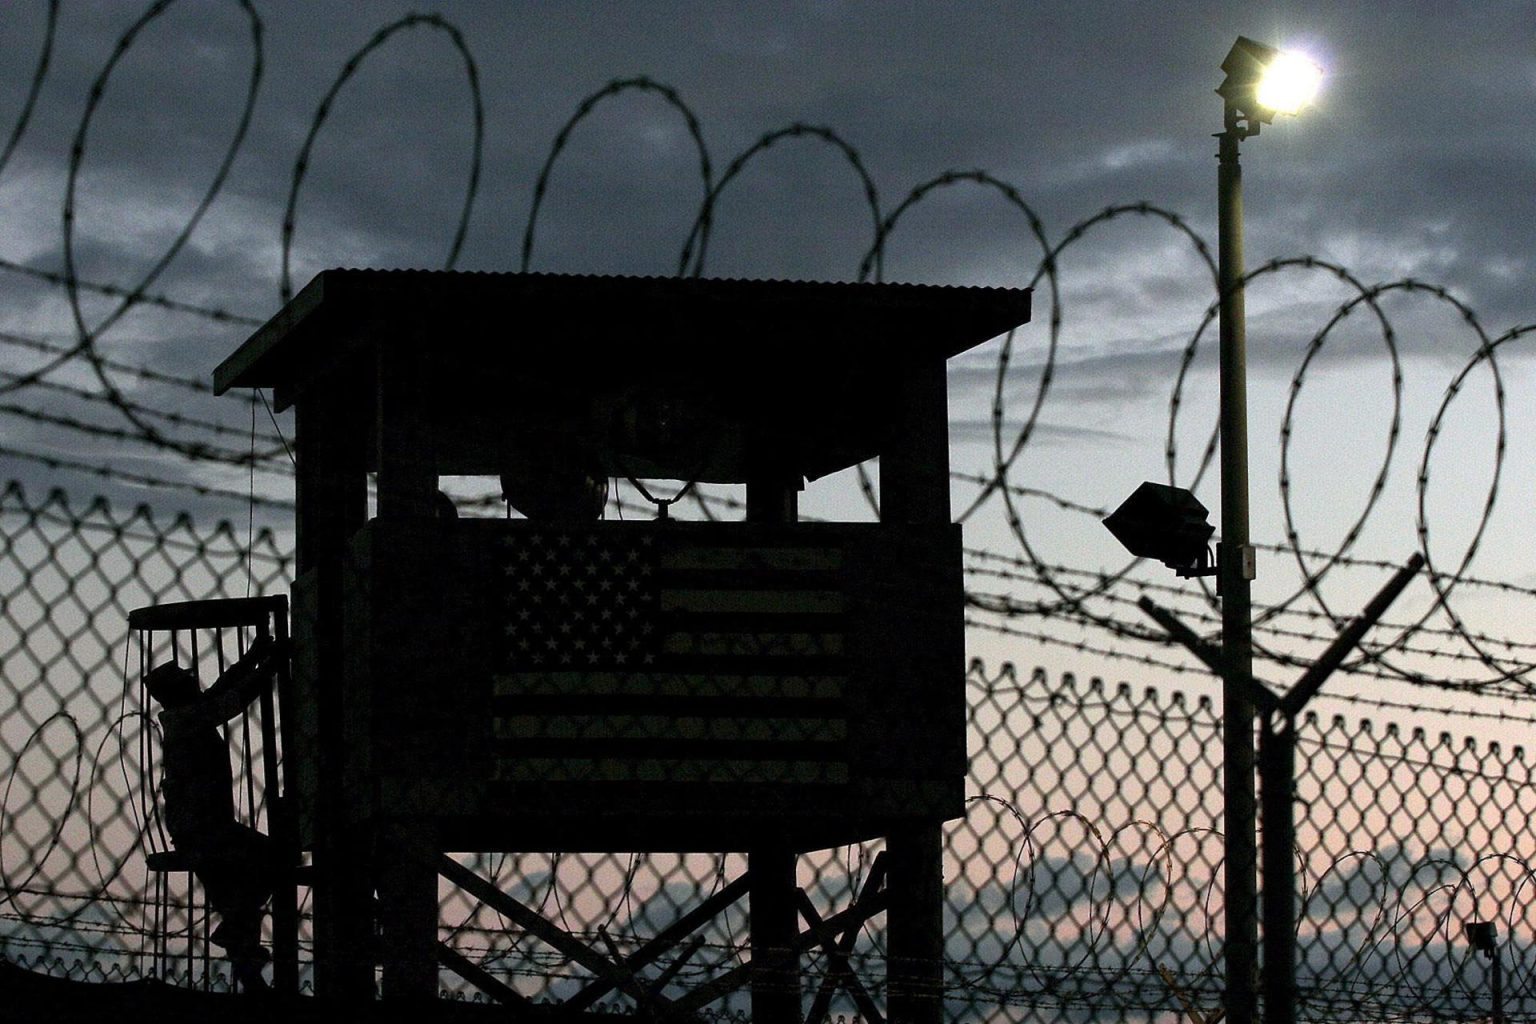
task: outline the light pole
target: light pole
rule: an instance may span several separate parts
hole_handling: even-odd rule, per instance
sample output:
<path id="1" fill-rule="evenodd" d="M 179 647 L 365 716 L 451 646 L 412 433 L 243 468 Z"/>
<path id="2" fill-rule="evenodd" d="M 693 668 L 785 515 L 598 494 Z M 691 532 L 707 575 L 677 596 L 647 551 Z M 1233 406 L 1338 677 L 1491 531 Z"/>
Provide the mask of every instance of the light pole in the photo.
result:
<path id="1" fill-rule="evenodd" d="M 1497 942 L 1497 927 L 1493 921 L 1469 921 L 1465 923 L 1466 935 L 1474 950 L 1482 953 L 1490 962 L 1491 974 L 1492 1024 L 1505 1024 L 1506 1018 L 1503 1012 L 1502 995 L 1501 963 Z"/>
<path id="2" fill-rule="evenodd" d="M 1256 134 L 1279 113 L 1295 114 L 1313 98 L 1322 75 L 1318 67 L 1306 59 L 1240 36 L 1221 65 L 1226 77 L 1218 91 L 1224 102 L 1223 131 L 1218 134 L 1218 193 L 1221 504 L 1217 569 L 1222 608 L 1222 657 L 1224 740 L 1224 772 L 1226 1008 L 1230 1024 L 1255 1024 L 1257 1005 L 1256 800 L 1253 738 L 1255 706 L 1250 683 L 1252 672 L 1251 580 L 1255 577 L 1254 550 L 1250 542 L 1248 484 L 1242 185 L 1239 149 L 1242 140 Z"/>

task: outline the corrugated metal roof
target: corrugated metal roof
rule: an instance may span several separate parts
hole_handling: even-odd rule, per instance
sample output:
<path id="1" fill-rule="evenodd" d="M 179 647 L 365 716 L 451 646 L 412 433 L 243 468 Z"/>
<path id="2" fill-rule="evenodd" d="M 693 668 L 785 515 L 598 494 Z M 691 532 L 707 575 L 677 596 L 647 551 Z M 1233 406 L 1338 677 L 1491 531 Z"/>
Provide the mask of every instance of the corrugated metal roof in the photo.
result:
<path id="1" fill-rule="evenodd" d="M 429 270 L 338 269 L 323 271 L 215 370 L 215 391 L 256 385 L 289 391 L 320 368 L 334 365 L 338 344 L 397 344 L 431 330 L 435 347 L 484 350 L 486 356 L 502 359 L 487 337 L 520 337 L 520 355 L 527 356 L 543 342 L 585 346 L 584 360 L 599 359 L 619 348 L 641 343 L 696 355 L 727 344 L 739 356 L 755 345 L 770 344 L 773 357 L 813 360 L 839 349 L 845 359 L 879 360 L 884 353 L 912 347 L 951 356 L 1028 321 L 1031 295 L 1029 289 L 914 284 L 620 276 Z"/>

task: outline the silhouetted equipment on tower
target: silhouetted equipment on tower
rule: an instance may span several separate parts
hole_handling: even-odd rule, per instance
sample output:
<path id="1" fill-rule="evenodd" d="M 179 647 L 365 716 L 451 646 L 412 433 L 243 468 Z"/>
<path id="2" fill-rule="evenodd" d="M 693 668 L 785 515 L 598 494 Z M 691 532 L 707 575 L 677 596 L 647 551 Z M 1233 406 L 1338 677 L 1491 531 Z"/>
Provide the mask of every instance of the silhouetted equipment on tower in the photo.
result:
<path id="1" fill-rule="evenodd" d="M 1188 577 L 1214 574 L 1209 551 L 1209 544 L 1215 528 L 1208 521 L 1208 511 L 1190 490 L 1149 481 L 1141 484 L 1103 523 L 1130 553 L 1138 557 L 1151 557 L 1174 569 L 1178 575 Z"/>
<path id="2" fill-rule="evenodd" d="M 891 1018 L 937 1022 L 941 997 L 940 824 L 962 814 L 966 770 L 961 530 L 950 522 L 945 360 L 1029 320 L 1028 290 L 447 272 L 324 271 L 215 371 L 216 388 L 267 387 L 297 413 L 298 577 L 294 590 L 298 742 L 293 750 L 305 846 L 315 850 L 318 989 L 371 995 L 372 885 L 384 934 L 384 997 L 435 995 L 437 960 L 460 969 L 436 944 L 438 872 L 595 972 L 584 1004 L 625 983 L 619 967 L 440 853 L 444 851 L 747 851 L 751 909 L 753 1018 L 766 1022 L 799 1020 L 798 954 L 885 910 L 888 920 Z M 879 837 L 887 840 L 886 885 L 854 909 L 799 930 L 795 854 Z M 601 486 L 610 478 L 746 484 L 745 521 L 597 520 Z M 805 482 L 879 456 L 880 522 L 800 523 L 796 497 Z M 498 478 L 519 520 L 434 515 L 440 476 Z M 724 982 L 667 1004 L 681 1014 L 729 990 Z M 376 514 L 369 515 L 368 473 L 377 473 Z"/>

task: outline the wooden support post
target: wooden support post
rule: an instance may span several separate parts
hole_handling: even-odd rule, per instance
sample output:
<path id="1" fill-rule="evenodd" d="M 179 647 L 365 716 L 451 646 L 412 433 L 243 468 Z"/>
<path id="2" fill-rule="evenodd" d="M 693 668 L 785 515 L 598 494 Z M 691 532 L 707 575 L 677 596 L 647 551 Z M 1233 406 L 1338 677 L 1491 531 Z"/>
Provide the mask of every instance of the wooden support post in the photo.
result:
<path id="1" fill-rule="evenodd" d="M 887 398 L 887 435 L 880 454 L 880 497 L 882 522 L 905 524 L 947 523 L 950 518 L 948 465 L 947 383 L 943 356 L 932 353 L 926 360 L 911 355 L 895 368 L 896 375 Z"/>
<path id="2" fill-rule="evenodd" d="M 380 346 L 377 359 L 378 384 L 376 414 L 377 465 L 378 469 L 377 495 L 378 515 L 381 519 L 430 519 L 436 511 L 437 470 L 433 447 L 434 429 L 431 401 L 431 377 L 420 347 Z"/>
<path id="3" fill-rule="evenodd" d="M 270 836 L 275 880 L 271 899 L 273 944 L 272 955 L 274 989 L 286 995 L 298 993 L 298 922 L 296 892 L 293 871 L 298 859 L 298 845 L 289 810 L 292 794 L 279 785 L 278 747 L 275 720 L 275 683 L 262 691 L 259 698 L 263 752 L 263 775 L 267 796 L 267 825 Z"/>
<path id="4" fill-rule="evenodd" d="M 942 1018 L 943 949 L 941 855 L 942 834 L 938 822 L 914 822 L 901 825 L 888 835 L 888 990 L 887 1019 L 894 1024 L 939 1024 Z M 912 353 L 896 367 L 897 377 L 890 390 L 887 437 L 881 453 L 880 479 L 882 524 L 933 527 L 949 523 L 947 383 L 943 356 L 935 353 L 922 357 Z M 914 706 L 932 721 L 939 722 L 952 706 L 938 702 L 943 691 L 931 687 L 949 685 L 941 672 L 960 671 L 959 649 L 952 653 L 935 645 L 927 655 L 935 660 L 910 673 L 924 685 L 910 691 Z M 963 714 L 963 705 L 956 703 L 951 713 Z M 954 606 L 958 615 L 960 605 L 957 591 Z M 963 749 L 954 752 L 963 764 Z M 963 737 L 963 726 L 953 733 Z M 951 636 L 947 630 L 935 636 Z"/>
<path id="5" fill-rule="evenodd" d="M 339 560 L 347 538 L 367 520 L 367 486 L 362 414 L 355 401 L 344 394 L 330 394 L 330 379 L 323 379 L 298 399 L 295 406 L 296 518 L 296 571 L 301 574 Z"/>
<path id="6" fill-rule="evenodd" d="M 792 850 L 779 846 L 764 846 L 749 851 L 750 886 L 748 895 L 749 905 L 751 964 L 751 1017 L 754 1024 L 799 1024 L 801 1011 L 799 957 L 796 951 L 799 934 L 797 915 L 796 855 Z"/>
<path id="7" fill-rule="evenodd" d="M 942 836 L 939 824 L 916 824 L 893 831 L 888 838 L 890 907 L 887 913 L 888 941 L 888 1018 L 891 1024 L 941 1024 L 943 1007 Z"/>
<path id="8" fill-rule="evenodd" d="M 787 465 L 779 441 L 774 438 L 753 437 L 747 443 L 748 466 L 745 474 L 746 494 L 746 521 L 761 523 L 793 523 L 798 521 L 798 496 L 804 485 L 804 481 L 798 470 Z"/>
<path id="9" fill-rule="evenodd" d="M 798 520 L 798 494 L 802 487 L 801 481 L 786 474 L 772 475 L 765 474 L 748 480 L 746 491 L 747 506 L 746 517 L 748 522 L 794 523 Z"/>
<path id="10" fill-rule="evenodd" d="M 375 911 L 369 843 L 356 829 L 329 828 L 325 845 L 316 851 L 317 870 L 315 884 L 317 951 L 317 993 L 323 998 L 349 1004 L 373 1001 L 376 995 L 377 944 L 375 940 Z M 322 953 L 318 940 L 321 934 L 329 936 Z"/>
<path id="11" fill-rule="evenodd" d="M 297 564 L 298 580 L 294 640 L 294 700 L 285 699 L 284 712 L 307 722 L 290 733 L 285 717 L 285 740 L 296 734 L 300 742 L 285 751 L 285 773 L 312 774 L 312 785 L 295 784 L 294 798 L 309 801 L 302 814 L 310 820 L 315 857 L 315 984 L 320 997 L 353 1001 L 373 999 L 373 968 L 368 950 L 372 928 L 371 891 L 358 859 L 367 860 L 343 826 L 343 775 L 346 752 L 342 734 L 341 693 L 343 649 L 341 595 L 341 561 L 349 536 L 367 520 L 366 457 L 358 411 L 329 390 L 327 380 L 320 380 L 296 402 Z"/>
<path id="12" fill-rule="evenodd" d="M 430 826 L 420 822 L 394 821 L 380 828 L 374 858 L 378 892 L 382 961 L 382 999 L 392 1003 L 426 1004 L 438 998 L 438 929 L 439 909 L 437 876 L 432 857 L 436 838 Z"/>

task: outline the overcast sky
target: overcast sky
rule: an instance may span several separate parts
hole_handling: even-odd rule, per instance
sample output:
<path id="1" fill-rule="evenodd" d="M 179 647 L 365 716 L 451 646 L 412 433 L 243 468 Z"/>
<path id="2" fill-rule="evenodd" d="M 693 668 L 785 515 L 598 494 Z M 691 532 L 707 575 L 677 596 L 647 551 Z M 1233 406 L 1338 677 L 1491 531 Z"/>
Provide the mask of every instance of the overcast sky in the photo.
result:
<path id="1" fill-rule="evenodd" d="M 282 223 L 297 160 L 320 104 L 350 56 L 411 9 L 437 14 L 458 31 L 475 67 L 484 109 L 483 161 L 458 268 L 517 270 L 539 170 L 578 103 L 611 80 L 644 75 L 671 88 L 695 114 L 715 177 L 762 134 L 797 123 L 829 128 L 854 151 L 888 213 L 915 187 L 948 171 L 985 170 L 1035 209 L 1051 242 L 1106 205 L 1144 201 L 1176 214 L 1214 246 L 1218 66 L 1237 34 L 1309 51 L 1328 71 L 1319 107 L 1245 142 L 1248 265 L 1305 254 L 1342 264 L 1368 286 L 1412 276 L 1467 302 L 1491 336 L 1536 319 L 1530 284 L 1536 224 L 1536 5 L 1528 2 L 1233 3 L 382 3 L 257 1 L 262 69 L 248 128 L 220 191 L 150 290 L 262 320 L 279 308 Z M 73 260 L 82 280 L 131 288 L 156 266 L 201 203 L 237 133 L 253 70 L 252 16 L 239 3 L 183 0 L 144 26 L 111 73 L 82 135 L 92 87 L 145 5 L 65 1 L 32 118 L 0 174 L 0 257 L 27 268 L 62 271 L 72 142 L 85 142 L 74 187 Z M 1163 449 L 1179 355 L 1214 294 L 1187 238 L 1158 218 L 1127 216 L 1100 227 L 1062 256 L 1062 347 L 1039 431 L 1010 478 L 1093 507 L 1111 506 L 1143 479 L 1166 479 Z M 296 201 L 294 287 L 327 266 L 442 267 L 464 204 L 475 131 L 469 74 L 451 32 L 425 23 L 397 33 L 368 56 L 329 107 Z M 1385 461 L 1387 488 L 1353 553 L 1399 561 L 1416 547 L 1416 480 L 1428 430 L 1447 386 L 1478 347 L 1460 313 L 1421 293 L 1388 297 L 1403 374 L 1400 440 L 1386 459 L 1393 403 L 1388 351 L 1362 312 L 1329 340 L 1297 397 L 1289 458 L 1295 526 L 1308 547 L 1335 548 L 1360 514 Z M 550 177 L 530 260 L 533 270 L 673 274 L 704 191 L 686 118 L 658 92 L 634 90 L 603 102 L 574 130 Z M 788 138 L 749 165 L 720 197 L 706 275 L 855 280 L 873 235 L 870 207 L 847 153 L 815 137 Z M 997 189 L 969 182 L 937 190 L 898 224 L 885 253 L 886 280 L 1025 286 L 1041 258 L 1027 220 Z M 1326 273 L 1293 271 L 1256 281 L 1250 292 L 1255 536 L 1283 540 L 1280 425 L 1309 341 L 1351 291 Z M 1436 441 L 1427 508 L 1436 558 L 1454 564 L 1475 534 L 1492 477 L 1497 426 L 1491 376 L 1475 370 Z M 1472 570 L 1481 576 L 1536 583 L 1530 537 L 1532 387 L 1516 341 L 1501 362 L 1509 438 L 1499 503 Z M 251 328 L 142 307 L 122 315 L 99 339 L 102 355 L 203 380 Z M 244 471 L 172 460 L 141 445 L 10 415 L 0 425 L 6 447 L 244 490 Z M 957 466 L 987 472 L 993 443 L 989 415 L 998 341 L 958 362 L 950 384 Z M 0 476 L 174 510 L 243 519 L 243 503 L 101 480 L 0 454 Z M 48 4 L 10 0 L 0 21 L 0 130 L 9 138 L 41 55 Z M 1094 518 L 1025 502 L 1019 509 L 1041 558 L 1093 570 L 1122 564 Z M 63 288 L 0 269 L 0 331 L 67 344 L 77 335 Z M 1034 322 L 1017 336 L 1007 382 L 1006 446 L 1037 393 L 1051 303 L 1041 289 Z M 1215 414 L 1213 372 L 1203 357 L 1188 380 L 1177 430 L 1180 483 L 1188 483 Z M 114 375 L 115 385 L 140 402 L 248 427 L 247 407 Z M 2 402 L 132 431 L 114 410 L 39 385 L 0 396 Z M 1018 552 L 996 501 L 968 522 L 967 543 Z M 1276 554 L 1258 583 L 1261 601 L 1289 595 L 1298 575 Z M 1505 599 L 1466 613 L 1497 633 L 1530 616 Z M 96 377 L 77 359 L 46 379 L 96 390 Z M 19 373 L 41 364 L 38 354 L 6 344 L 0 368 Z M 83 317 L 94 328 L 115 306 L 87 295 Z M 987 642 L 987 653 L 1033 662 L 1044 656 Z M 1380 580 L 1369 575 L 1339 592 L 1346 603 Z M 280 495 L 289 482 L 263 473 L 257 488 Z M 1216 508 L 1214 471 L 1196 489 Z"/>

